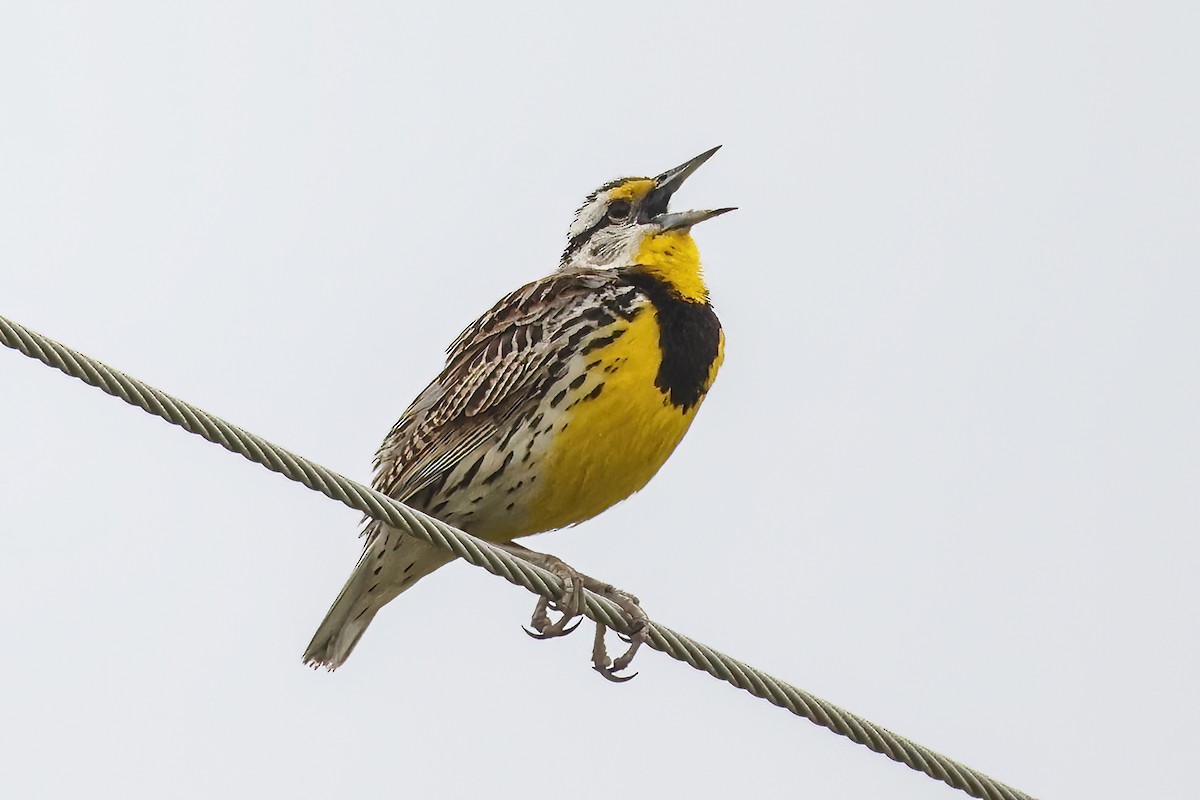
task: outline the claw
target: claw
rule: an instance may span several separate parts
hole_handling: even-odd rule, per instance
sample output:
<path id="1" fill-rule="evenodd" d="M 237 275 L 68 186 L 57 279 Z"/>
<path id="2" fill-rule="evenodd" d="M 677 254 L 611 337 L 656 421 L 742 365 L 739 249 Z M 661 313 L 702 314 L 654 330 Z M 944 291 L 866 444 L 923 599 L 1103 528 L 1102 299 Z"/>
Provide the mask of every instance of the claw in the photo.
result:
<path id="1" fill-rule="evenodd" d="M 552 603 L 544 598 L 540 598 L 536 606 L 530 622 L 532 630 L 522 625 L 522 629 L 533 638 L 540 640 L 565 636 L 572 632 L 580 623 L 582 619 L 577 619 L 574 625 L 567 624 L 575 615 L 568 615 L 565 611 L 557 622 L 551 622 L 547 613 Z M 554 610 L 558 610 L 557 603 Z"/>
<path id="2" fill-rule="evenodd" d="M 521 629 L 529 636 L 537 640 L 544 640 L 552 638 L 556 638 L 554 634 L 547 634 L 533 630 L 522 624 Z"/>
<path id="3" fill-rule="evenodd" d="M 617 683 L 622 683 L 632 679 L 637 673 L 626 676 L 620 676 L 616 674 L 628 667 L 636 650 L 640 646 L 639 642 L 630 647 L 628 651 L 615 661 L 610 663 L 605 643 L 605 634 L 608 630 L 605 625 L 597 623 L 593 647 L 593 669 L 598 672 L 607 680 Z"/>
<path id="4" fill-rule="evenodd" d="M 617 670 L 609 668 L 603 668 L 599 666 L 593 666 L 593 669 L 598 672 L 606 679 L 615 683 L 623 683 L 631 680 L 639 674 L 636 672 L 626 676 L 619 676 L 614 674 Z"/>
<path id="5" fill-rule="evenodd" d="M 537 640 L 543 640 L 565 636 L 573 632 L 583 622 L 581 617 L 566 627 L 561 627 L 561 622 L 566 620 L 560 620 L 560 622 L 545 626 L 542 630 L 532 630 L 522 624 L 521 628 L 526 634 Z"/>
<path id="6" fill-rule="evenodd" d="M 638 625 L 635 631 L 628 637 L 617 632 L 617 637 L 630 645 L 625 652 L 614 660 L 610 660 L 605 642 L 605 635 L 608 630 L 607 626 L 597 623 L 592 656 L 593 668 L 609 681 L 623 683 L 635 677 L 638 673 L 625 676 L 616 675 L 629 667 L 641 646 L 648 639 L 648 629 L 644 624 Z"/>

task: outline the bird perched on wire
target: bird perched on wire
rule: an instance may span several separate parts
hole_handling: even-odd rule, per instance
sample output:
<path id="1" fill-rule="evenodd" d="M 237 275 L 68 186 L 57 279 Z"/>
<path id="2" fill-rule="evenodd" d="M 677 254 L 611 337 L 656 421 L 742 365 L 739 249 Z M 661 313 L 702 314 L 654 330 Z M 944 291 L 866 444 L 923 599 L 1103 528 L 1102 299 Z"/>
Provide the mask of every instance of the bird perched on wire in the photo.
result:
<path id="1" fill-rule="evenodd" d="M 642 489 L 662 466 L 688 430 L 723 361 L 724 335 L 709 300 L 691 227 L 732 209 L 669 212 L 668 203 L 681 184 L 719 149 L 715 148 L 653 178 L 624 178 L 607 183 L 587 197 L 569 229 L 567 245 L 556 272 L 506 295 L 451 343 L 445 368 L 396 423 L 377 452 L 375 488 L 410 506 L 544 566 L 563 577 L 568 595 L 554 604 L 563 616 L 550 623 L 547 600 L 540 601 L 531 622 L 540 639 L 569 633 L 568 621 L 580 611 L 581 586 L 605 592 L 631 614 L 634 626 L 631 647 L 621 658 L 609 662 L 600 625 L 593 654 L 596 670 L 614 680 L 645 637 L 645 617 L 634 598 L 579 573 L 557 560 L 511 543 L 518 538 L 583 522 Z M 417 581 L 452 560 L 454 555 L 375 520 L 367 525 L 363 555 L 305 651 L 304 662 L 333 669 L 343 664 L 378 611 Z"/>

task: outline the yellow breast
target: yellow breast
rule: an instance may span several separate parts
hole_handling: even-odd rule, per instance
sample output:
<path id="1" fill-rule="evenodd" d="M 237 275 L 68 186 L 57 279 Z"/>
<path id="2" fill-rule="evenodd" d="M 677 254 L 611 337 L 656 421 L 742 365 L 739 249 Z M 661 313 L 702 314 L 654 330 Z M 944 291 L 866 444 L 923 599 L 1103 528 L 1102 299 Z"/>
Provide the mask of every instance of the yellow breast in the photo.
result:
<path id="1" fill-rule="evenodd" d="M 700 403 L 684 409 L 672 404 L 666 394 L 655 383 L 663 357 L 657 313 L 649 303 L 630 322 L 624 334 L 608 346 L 586 356 L 589 364 L 600 361 L 588 370 L 588 380 L 576 391 L 576 399 L 562 415 L 539 471 L 536 493 L 529 504 L 526 535 L 569 525 L 589 519 L 644 487 L 662 466 L 684 436 L 693 420 Z M 711 385 L 723 358 L 723 336 L 716 360 L 710 366 L 707 385 Z"/>

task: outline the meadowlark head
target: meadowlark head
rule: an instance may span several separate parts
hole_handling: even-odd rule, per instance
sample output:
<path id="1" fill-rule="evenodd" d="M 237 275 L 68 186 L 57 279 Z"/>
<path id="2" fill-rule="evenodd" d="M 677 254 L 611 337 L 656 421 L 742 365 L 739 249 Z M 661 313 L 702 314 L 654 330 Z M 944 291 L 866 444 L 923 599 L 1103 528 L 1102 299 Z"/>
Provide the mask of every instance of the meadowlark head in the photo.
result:
<path id="1" fill-rule="evenodd" d="M 730 208 L 669 212 L 667 204 L 684 181 L 718 150 L 719 145 L 656 177 L 623 178 L 607 183 L 588 196 L 578 211 L 568 233 L 568 242 L 560 263 L 560 270 L 577 267 L 618 268 L 633 266 L 655 238 L 669 236 L 673 239 L 689 239 L 692 225 L 735 209 Z"/>

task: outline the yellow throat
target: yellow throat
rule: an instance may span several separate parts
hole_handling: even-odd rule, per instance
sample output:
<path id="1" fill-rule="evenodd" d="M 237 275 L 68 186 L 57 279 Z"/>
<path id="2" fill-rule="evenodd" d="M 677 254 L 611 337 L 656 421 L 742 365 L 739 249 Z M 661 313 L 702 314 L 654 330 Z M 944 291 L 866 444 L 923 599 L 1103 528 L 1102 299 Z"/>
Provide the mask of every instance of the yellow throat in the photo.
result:
<path id="1" fill-rule="evenodd" d="M 643 238 L 635 259 L 637 265 L 633 269 L 659 279 L 675 291 L 682 299 L 695 303 L 707 303 L 709 299 L 708 290 L 703 280 L 698 248 L 689 230 L 670 230 Z"/>

